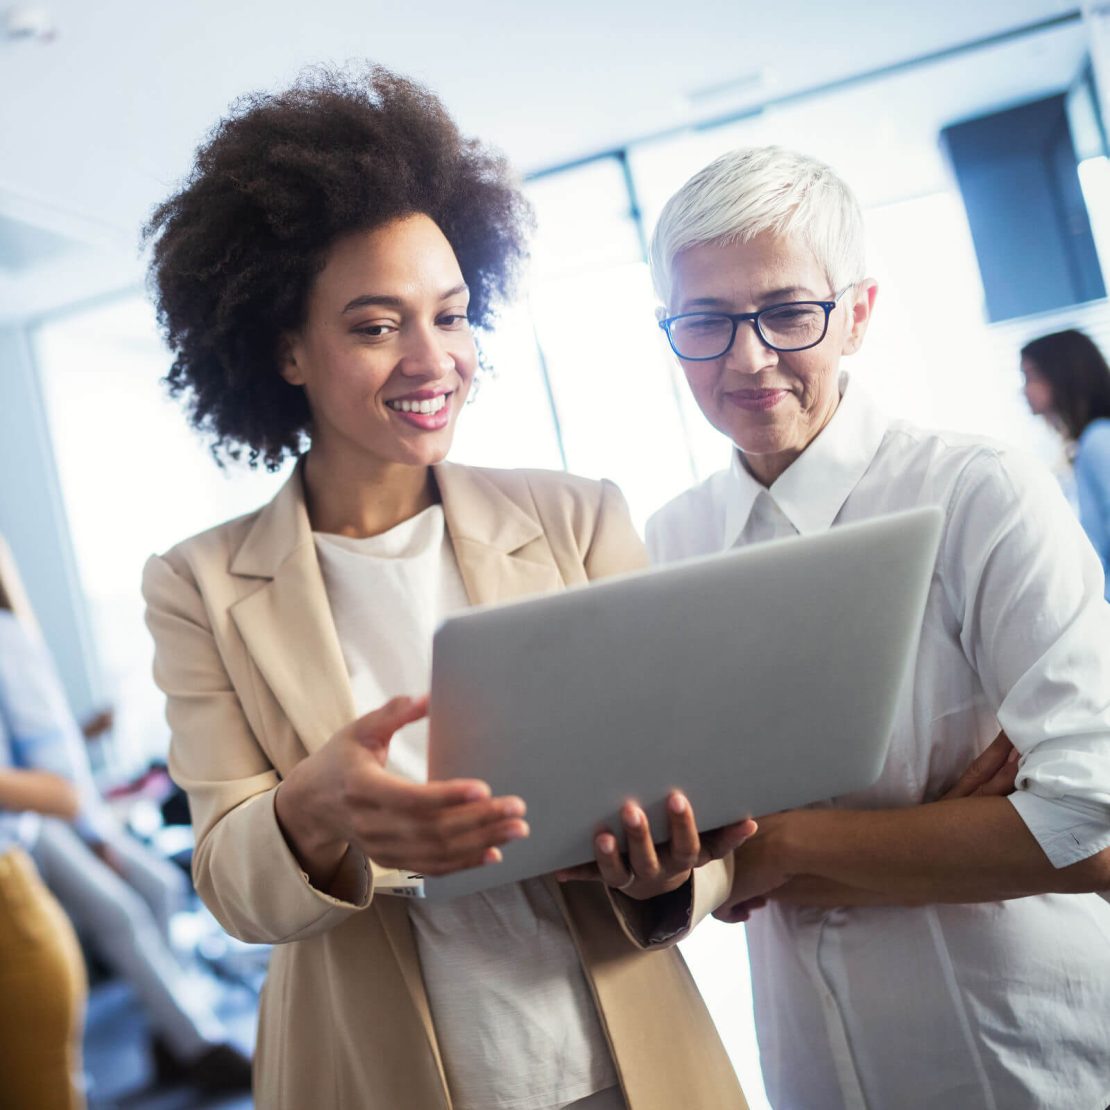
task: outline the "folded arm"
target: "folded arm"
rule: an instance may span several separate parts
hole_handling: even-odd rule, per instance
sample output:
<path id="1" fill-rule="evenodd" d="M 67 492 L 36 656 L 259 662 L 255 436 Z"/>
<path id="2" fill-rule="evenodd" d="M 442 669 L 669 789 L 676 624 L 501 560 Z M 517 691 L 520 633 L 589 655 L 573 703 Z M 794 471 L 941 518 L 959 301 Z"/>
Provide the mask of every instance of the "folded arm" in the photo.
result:
<path id="1" fill-rule="evenodd" d="M 829 809 L 796 811 L 764 818 L 759 835 L 739 853 L 732 902 L 766 892 L 758 888 L 770 879 L 797 875 L 828 880 L 834 887 L 811 885 L 808 894 L 836 904 L 909 904 L 994 901 L 1046 893 L 1080 893 L 1110 887 L 1110 848 L 1066 867 L 1055 868 L 1012 805 L 1006 798 L 956 800 L 897 810 L 857 811 Z M 786 900 L 805 901 L 806 879 L 782 895 Z M 853 888 L 864 893 L 846 903 L 842 897 Z"/>
<path id="2" fill-rule="evenodd" d="M 913 905 L 920 901 L 895 892 L 870 889 L 815 875 L 794 875 L 764 898 L 758 898 L 758 904 L 768 900 L 779 903 L 819 907 Z M 969 798 L 1007 797 L 1013 792 L 1017 768 L 1017 751 L 1003 732 L 968 766 L 958 780 L 939 800 L 945 801 Z M 733 918 L 744 907 L 732 910 Z"/>
<path id="3" fill-rule="evenodd" d="M 968 467 L 955 494 L 938 564 L 963 652 L 979 677 L 984 695 L 1020 755 L 1010 797 L 956 797 L 918 806 L 874 811 L 804 810 L 761 819 L 761 833 L 738 853 L 731 905 L 737 906 L 750 894 L 777 890 L 782 901 L 867 905 L 991 901 L 1046 893 L 1098 891 L 1110 887 L 1110 655 L 1110 610 L 1103 599 L 1100 569 L 1058 490 L 1046 475 L 1006 456 L 988 455 Z"/>

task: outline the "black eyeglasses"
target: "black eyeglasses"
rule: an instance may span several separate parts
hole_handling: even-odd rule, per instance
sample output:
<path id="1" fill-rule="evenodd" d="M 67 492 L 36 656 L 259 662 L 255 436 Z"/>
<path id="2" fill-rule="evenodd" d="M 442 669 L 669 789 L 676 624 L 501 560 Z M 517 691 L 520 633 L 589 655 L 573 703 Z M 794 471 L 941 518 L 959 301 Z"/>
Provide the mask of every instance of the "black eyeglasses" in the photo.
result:
<path id="1" fill-rule="evenodd" d="M 777 352 L 796 352 L 816 346 L 826 337 L 830 313 L 851 286 L 847 286 L 828 301 L 803 301 L 774 304 L 752 313 L 697 312 L 680 314 L 661 320 L 658 325 L 665 331 L 672 349 L 679 358 L 689 361 L 708 361 L 724 356 L 733 346 L 739 324 L 750 321 L 764 345 Z"/>

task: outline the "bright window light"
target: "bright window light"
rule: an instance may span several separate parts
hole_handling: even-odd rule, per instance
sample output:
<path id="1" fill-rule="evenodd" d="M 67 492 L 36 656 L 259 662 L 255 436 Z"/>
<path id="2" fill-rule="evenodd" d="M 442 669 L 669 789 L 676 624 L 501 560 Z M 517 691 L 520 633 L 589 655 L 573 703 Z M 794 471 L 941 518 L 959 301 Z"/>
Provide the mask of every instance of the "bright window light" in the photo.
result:
<path id="1" fill-rule="evenodd" d="M 64 500 L 106 684 L 117 710 L 110 764 L 113 773 L 128 774 L 145 767 L 151 758 L 164 758 L 168 742 L 163 698 L 150 677 L 152 646 L 144 624 L 140 582 L 147 557 L 198 531 L 257 507 L 274 493 L 282 477 L 235 467 L 221 471 L 186 422 L 180 406 L 167 397 L 160 381 L 170 361 L 157 332 L 152 310 L 145 298 L 137 294 L 111 304 L 43 323 L 35 334 L 36 357 L 42 379 Z"/>

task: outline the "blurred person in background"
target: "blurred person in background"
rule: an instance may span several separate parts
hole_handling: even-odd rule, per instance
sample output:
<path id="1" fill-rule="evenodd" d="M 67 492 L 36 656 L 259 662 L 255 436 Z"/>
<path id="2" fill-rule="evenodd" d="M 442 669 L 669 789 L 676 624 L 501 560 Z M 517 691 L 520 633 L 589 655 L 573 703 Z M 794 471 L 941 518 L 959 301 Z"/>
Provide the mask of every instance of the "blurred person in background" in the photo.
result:
<path id="1" fill-rule="evenodd" d="M 758 1039 L 767 1091 L 775 1107 L 840 1110 L 865 1106 L 906 1110 L 1102 1110 L 1110 1100 L 1110 907 L 1094 893 L 1110 885 L 1110 622 L 1099 563 L 1051 475 L 1004 446 L 890 420 L 839 363 L 863 344 L 877 287 L 865 274 L 863 217 L 852 191 L 826 164 L 770 146 L 729 152 L 692 177 L 665 205 L 652 241 L 652 266 L 665 331 L 699 408 L 735 446 L 731 466 L 673 500 L 648 521 L 648 548 L 657 563 L 798 535 L 921 506 L 941 506 L 945 522 L 916 652 L 899 695 L 886 765 L 872 787 L 824 804 L 759 818 L 759 831 L 735 853 L 733 906 L 769 898 L 747 927 Z M 960 770 L 998 762 L 1003 789 L 959 790 Z M 943 327 L 943 290 L 938 290 L 938 327 Z"/>
<path id="2" fill-rule="evenodd" d="M 197 835 L 193 877 L 204 901 L 233 936 L 275 945 L 261 1009 L 254 1089 L 259 1106 L 343 1110 L 551 1110 L 572 1105 L 578 1110 L 729 1110 L 746 1105 L 735 1074 L 674 943 L 728 893 L 728 851 L 754 830 L 750 821 L 699 838 L 688 801 L 670 796 L 670 843 L 656 848 L 640 806 L 624 806 L 628 859 L 607 830 L 595 838 L 598 882 L 533 878 L 439 904 L 389 895 L 397 871 L 436 875 L 499 863 L 503 846 L 528 834 L 523 798 L 491 796 L 486 782 L 428 782 L 426 713 L 433 629 L 444 615 L 470 606 L 564 588 L 641 566 L 646 556 L 615 486 L 559 473 L 481 469 L 444 463 L 479 364 L 473 329 L 489 327 L 522 259 L 530 213 L 502 158 L 463 135 L 431 92 L 381 68 L 364 72 L 311 71 L 289 90 L 243 98 L 209 135 L 184 186 L 153 215 L 152 288 L 175 361 L 168 380 L 216 451 L 276 468 L 292 456 L 299 461 L 281 491 L 264 508 L 187 540 L 147 564 L 143 589 L 171 731 L 170 772 L 188 794 Z"/>
<path id="3" fill-rule="evenodd" d="M 79 810 L 79 793 L 71 781 L 65 736 L 48 726 L 36 708 L 34 672 L 43 650 L 10 611 L 0 609 L 0 1105 L 18 1110 L 78 1110 L 85 1105 L 81 1067 L 81 1044 L 86 991 L 85 968 L 73 927 L 40 878 L 30 856 L 44 817 L 72 821 Z"/>
<path id="4" fill-rule="evenodd" d="M 1110 600 L 1110 367 L 1096 344 L 1085 333 L 1071 329 L 1036 338 L 1021 349 L 1021 365 L 1026 399 L 1033 414 L 1045 418 L 1065 439 L 1074 470 L 1075 486 L 1080 521 L 1101 560 L 1106 580 L 1105 595 Z"/>
<path id="5" fill-rule="evenodd" d="M 48 817 L 40 822 L 32 856 L 42 877 L 94 955 L 112 973 L 130 984 L 150 1023 L 156 1082 L 185 1083 L 214 1091 L 250 1088 L 250 1060 L 228 1040 L 227 1032 L 184 971 L 169 942 L 170 916 L 185 906 L 190 886 L 181 870 L 128 832 L 109 810 L 95 785 L 82 732 L 73 717 L 52 658 L 40 635 L 11 553 L 0 539 L 0 613 L 21 625 L 23 650 L 18 653 L 19 681 L 10 683 L 7 702 L 22 731 L 33 736 L 49 736 L 53 763 L 76 788 L 80 806 L 69 822 Z"/>

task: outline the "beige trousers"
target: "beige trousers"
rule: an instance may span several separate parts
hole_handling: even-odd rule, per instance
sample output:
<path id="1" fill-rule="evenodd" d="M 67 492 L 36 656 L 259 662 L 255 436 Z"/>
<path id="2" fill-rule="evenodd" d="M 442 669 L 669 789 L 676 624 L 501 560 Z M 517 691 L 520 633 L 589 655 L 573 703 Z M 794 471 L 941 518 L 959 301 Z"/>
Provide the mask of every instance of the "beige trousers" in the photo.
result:
<path id="1" fill-rule="evenodd" d="M 73 928 L 25 853 L 15 848 L 0 855 L 0 1107 L 16 1110 L 80 1110 L 85 1106 L 81 1070 L 81 1041 L 86 993 L 86 981 L 83 960 Z"/>

